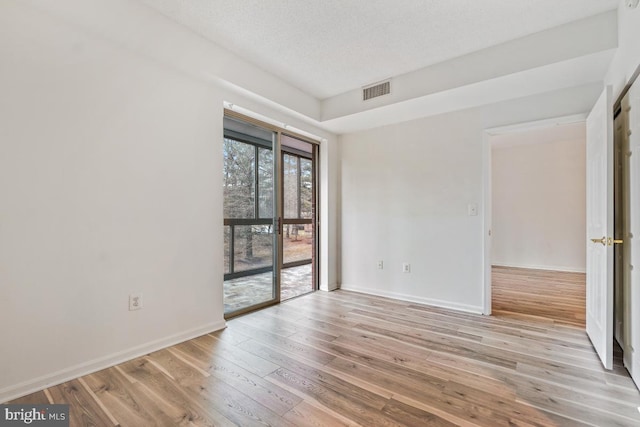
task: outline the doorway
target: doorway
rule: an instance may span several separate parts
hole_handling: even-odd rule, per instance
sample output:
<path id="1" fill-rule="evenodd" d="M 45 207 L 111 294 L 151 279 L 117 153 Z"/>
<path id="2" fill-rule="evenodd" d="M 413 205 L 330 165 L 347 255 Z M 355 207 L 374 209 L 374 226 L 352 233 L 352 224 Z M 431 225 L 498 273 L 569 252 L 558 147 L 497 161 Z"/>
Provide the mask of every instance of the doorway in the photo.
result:
<path id="1" fill-rule="evenodd" d="M 316 189 L 318 145 L 302 137 L 288 133 L 278 128 L 226 110 L 224 121 L 223 159 L 224 225 L 224 309 L 226 318 L 242 314 L 314 291 L 317 286 L 317 193 Z"/>
<path id="2" fill-rule="evenodd" d="M 587 122 L 587 160 L 589 160 L 589 141 L 598 141 L 602 148 L 610 147 L 610 154 L 600 156 L 599 171 L 611 170 L 611 200 L 605 203 L 596 203 L 587 196 L 587 205 L 602 211 L 603 215 L 611 218 L 611 231 L 590 231 L 585 242 L 590 251 L 601 249 L 611 254 L 611 274 L 595 274 L 597 280 L 590 286 L 587 282 L 587 332 L 605 367 L 611 368 L 611 358 L 625 364 L 636 384 L 640 386 L 640 352 L 634 351 L 640 344 L 639 312 L 640 308 L 639 274 L 640 234 L 636 231 L 640 226 L 640 130 L 640 88 L 629 85 L 616 104 L 616 111 L 626 115 L 613 121 L 614 109 L 609 102 L 611 89 L 607 87 L 588 118 L 581 115 L 485 130 L 483 151 L 484 189 L 484 314 L 492 315 L 492 237 L 491 135 L 525 129 L 556 125 L 560 123 Z M 604 329 L 600 340 L 589 331 L 589 310 L 600 313 L 600 324 Z M 600 270 L 592 257 L 591 263 L 587 258 L 587 280 Z M 590 172 L 587 167 L 587 188 L 602 181 Z M 613 350 L 618 341 L 622 350 Z M 593 166 L 593 156 L 586 164 Z M 595 298 L 610 293 L 610 297 Z M 592 289 L 601 285 L 602 289 Z M 599 259 L 606 260 L 603 254 Z"/>
<path id="3" fill-rule="evenodd" d="M 492 250 L 490 255 L 492 272 L 492 314 L 514 318 L 585 327 L 586 294 L 585 290 L 586 168 L 585 154 L 586 136 L 584 119 L 570 123 L 550 124 L 541 123 L 530 127 L 496 132 L 489 137 L 491 161 Z"/>

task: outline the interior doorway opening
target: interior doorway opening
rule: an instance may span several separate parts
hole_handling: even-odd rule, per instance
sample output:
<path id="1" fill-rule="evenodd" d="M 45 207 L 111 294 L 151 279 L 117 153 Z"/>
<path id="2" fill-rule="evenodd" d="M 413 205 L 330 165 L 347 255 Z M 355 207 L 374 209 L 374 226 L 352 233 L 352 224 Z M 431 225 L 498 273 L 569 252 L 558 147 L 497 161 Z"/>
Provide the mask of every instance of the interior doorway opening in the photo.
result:
<path id="1" fill-rule="evenodd" d="M 586 285 L 585 267 L 586 259 L 586 218 L 585 121 L 577 119 L 569 123 L 542 123 L 535 126 L 494 132 L 489 138 L 491 161 L 491 178 L 492 246 L 491 250 L 492 286 L 491 306 L 494 315 L 585 327 Z"/>
<path id="2" fill-rule="evenodd" d="M 587 148 L 590 141 L 599 140 L 602 147 L 606 147 L 610 140 L 611 154 L 600 158 L 600 170 L 611 170 L 611 199 L 605 203 L 596 203 L 591 207 L 612 213 L 612 233 L 600 238 L 600 233 L 588 233 L 584 242 L 590 250 L 599 249 L 610 251 L 612 255 L 611 306 L 610 316 L 601 323 L 608 323 L 611 330 L 605 343 L 612 355 L 612 363 L 602 362 L 608 368 L 619 368 L 624 365 L 637 385 L 640 384 L 640 353 L 634 350 L 638 347 L 640 332 L 638 319 L 640 311 L 640 294 L 638 290 L 638 257 L 640 245 L 637 230 L 640 225 L 640 194 L 638 190 L 640 183 L 640 137 L 640 89 L 630 84 L 620 97 L 615 109 L 610 104 L 601 102 L 605 94 L 609 97 L 610 89 L 606 89 L 588 119 L 581 115 L 486 130 L 484 140 L 484 187 L 485 191 L 484 206 L 484 314 L 491 315 L 493 311 L 492 302 L 492 263 L 493 225 L 491 173 L 492 169 L 491 140 L 492 135 L 526 129 L 553 126 L 564 123 L 587 122 Z M 587 331 L 599 356 L 603 358 L 603 352 L 594 341 L 589 330 L 589 287 L 587 283 Z M 586 274 L 601 281 L 607 279 L 596 274 L 599 270 L 590 263 L 587 256 Z M 602 315 L 606 307 L 598 302 L 607 302 L 591 294 L 591 310 L 600 310 Z M 592 174 L 587 166 L 587 190 L 602 180 Z M 611 134 L 603 123 L 610 122 Z M 593 122 L 603 122 L 594 130 Z M 587 206 L 587 223 L 589 223 L 589 206 Z M 590 165 L 588 148 L 586 164 Z"/>

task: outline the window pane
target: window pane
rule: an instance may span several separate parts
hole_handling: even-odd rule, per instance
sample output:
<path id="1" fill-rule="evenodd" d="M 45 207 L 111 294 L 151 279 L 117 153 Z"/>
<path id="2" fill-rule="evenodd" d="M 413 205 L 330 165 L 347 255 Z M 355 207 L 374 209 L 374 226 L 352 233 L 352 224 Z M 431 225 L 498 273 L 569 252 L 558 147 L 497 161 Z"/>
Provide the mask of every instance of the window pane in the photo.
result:
<path id="1" fill-rule="evenodd" d="M 255 218 L 255 146 L 237 141 L 224 138 L 224 165 L 223 169 L 224 201 L 224 218 Z"/>
<path id="2" fill-rule="evenodd" d="M 313 199 L 312 183 L 313 185 L 312 176 L 312 162 L 310 159 L 300 158 L 301 177 L 300 181 L 301 189 L 300 187 L 301 218 L 310 219 L 312 218 Z"/>
<path id="3" fill-rule="evenodd" d="M 284 237 L 283 241 L 284 247 L 283 255 L 285 264 L 297 261 L 308 260 L 312 260 L 312 245 L 313 243 L 312 224 L 284 224 Z"/>
<path id="4" fill-rule="evenodd" d="M 259 148 L 258 161 L 258 173 L 259 195 L 259 214 L 260 218 L 273 218 L 273 155 L 272 150 Z"/>
<path id="5" fill-rule="evenodd" d="M 231 226 L 224 226 L 224 273 L 230 273 L 230 246 Z"/>
<path id="6" fill-rule="evenodd" d="M 235 226 L 234 257 L 234 271 L 239 272 L 264 267 L 272 266 L 272 248 L 273 237 L 271 225 L 253 225 L 251 226 Z"/>
<path id="7" fill-rule="evenodd" d="M 284 218 L 299 218 L 298 207 L 298 157 L 286 154 L 283 155 L 283 171 L 284 177 L 283 182 L 284 192 L 283 196 L 284 206 Z"/>

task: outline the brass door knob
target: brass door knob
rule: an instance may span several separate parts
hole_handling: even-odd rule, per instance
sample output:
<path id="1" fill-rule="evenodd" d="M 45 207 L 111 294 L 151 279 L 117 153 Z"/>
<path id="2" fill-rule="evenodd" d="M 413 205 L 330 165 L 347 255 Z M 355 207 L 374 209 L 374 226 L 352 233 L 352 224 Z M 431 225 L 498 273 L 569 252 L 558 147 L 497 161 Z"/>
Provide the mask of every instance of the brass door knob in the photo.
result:
<path id="1" fill-rule="evenodd" d="M 614 239 L 610 237 L 609 238 L 603 237 L 599 239 L 594 238 L 590 239 L 593 243 L 600 243 L 604 246 L 611 246 L 614 244 L 622 244 L 624 240 L 618 239 Z"/>

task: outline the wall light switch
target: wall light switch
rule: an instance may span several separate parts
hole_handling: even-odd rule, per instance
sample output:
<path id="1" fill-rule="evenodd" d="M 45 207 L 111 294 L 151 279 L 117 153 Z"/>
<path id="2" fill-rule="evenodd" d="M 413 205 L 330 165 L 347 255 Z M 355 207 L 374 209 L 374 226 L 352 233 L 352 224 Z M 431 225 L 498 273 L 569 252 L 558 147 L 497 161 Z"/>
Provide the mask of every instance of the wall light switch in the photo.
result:
<path id="1" fill-rule="evenodd" d="M 382 260 L 378 261 L 377 265 L 378 269 L 382 270 L 384 267 L 384 265 Z"/>
<path id="2" fill-rule="evenodd" d="M 468 207 L 468 215 L 471 216 L 477 216 L 478 214 L 478 209 L 477 204 L 473 203 L 475 204 L 469 204 Z"/>

